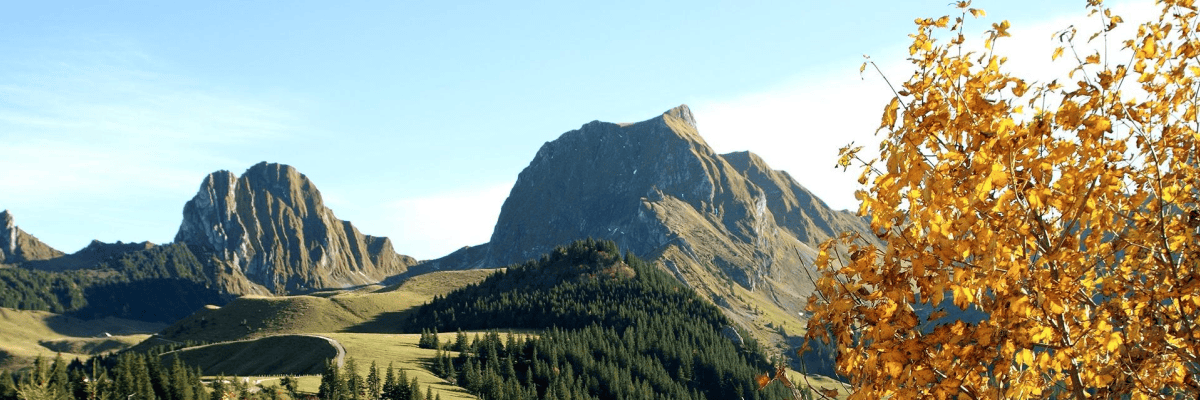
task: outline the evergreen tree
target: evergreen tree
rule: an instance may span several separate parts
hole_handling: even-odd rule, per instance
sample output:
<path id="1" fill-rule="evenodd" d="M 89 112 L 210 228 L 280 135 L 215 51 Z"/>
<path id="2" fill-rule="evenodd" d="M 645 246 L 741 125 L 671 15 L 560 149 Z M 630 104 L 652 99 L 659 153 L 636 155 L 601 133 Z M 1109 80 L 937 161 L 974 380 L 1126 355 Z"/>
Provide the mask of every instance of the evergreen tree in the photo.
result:
<path id="1" fill-rule="evenodd" d="M 210 396 L 210 400 L 223 400 L 228 398 L 229 388 L 226 381 L 226 376 L 221 375 L 214 379 L 211 384 L 212 390 Z"/>
<path id="2" fill-rule="evenodd" d="M 389 363 L 384 381 L 382 387 L 381 398 L 385 400 L 397 400 L 397 398 L 393 397 L 396 393 L 396 379 L 393 361 Z"/>
<path id="3" fill-rule="evenodd" d="M 372 360 L 371 366 L 366 379 L 367 393 L 367 400 L 379 400 L 381 393 L 381 389 L 382 382 L 379 374 L 379 370 L 376 361 Z"/>
<path id="4" fill-rule="evenodd" d="M 392 390 L 388 396 L 389 400 L 408 400 L 410 397 L 409 387 L 407 383 L 407 374 L 406 369 L 401 369 L 392 387 Z"/>
<path id="5" fill-rule="evenodd" d="M 461 328 L 457 330 L 454 344 L 452 349 L 459 352 L 466 351 L 468 344 L 468 338 Z"/>
<path id="6" fill-rule="evenodd" d="M 17 400 L 17 384 L 11 372 L 0 370 L 0 400 Z"/>
<path id="7" fill-rule="evenodd" d="M 0 370 L 0 400 L 17 400 L 16 389 L 17 391 L 17 385 L 11 372 Z"/>
<path id="8" fill-rule="evenodd" d="M 298 400 L 298 381 L 297 377 L 288 375 L 281 378 L 280 384 L 284 389 L 288 395 L 290 399 L 294 400 Z"/>
<path id="9" fill-rule="evenodd" d="M 57 353 L 55 358 L 51 366 L 51 370 L 48 383 L 56 392 L 66 395 L 70 395 L 72 391 L 70 387 L 70 382 L 69 375 L 67 371 L 67 363 L 63 358 L 61 353 Z"/>
<path id="10" fill-rule="evenodd" d="M 235 391 L 239 400 L 250 400 L 255 397 L 251 391 L 251 385 L 249 385 L 248 377 L 241 377 L 243 378 L 234 377 L 234 385 Z"/>
<path id="11" fill-rule="evenodd" d="M 178 357 L 178 353 L 173 353 L 171 363 L 167 373 L 169 377 L 169 388 L 168 395 L 164 398 L 167 400 L 194 400 L 194 394 L 190 385 L 190 379 L 188 369 Z"/>
<path id="12" fill-rule="evenodd" d="M 344 400 L 345 396 L 345 381 L 341 378 L 339 368 L 335 360 L 331 359 L 326 362 L 326 367 L 322 374 L 318 393 L 318 397 L 322 400 Z"/>
<path id="13" fill-rule="evenodd" d="M 411 380 L 411 382 L 409 385 L 409 399 L 414 400 L 423 400 L 420 390 L 418 379 L 415 375 Z"/>
<path id="14" fill-rule="evenodd" d="M 356 362 L 352 356 L 346 360 L 344 374 L 345 378 L 346 399 L 353 400 L 363 400 L 366 393 L 366 385 L 361 375 L 359 375 Z"/>

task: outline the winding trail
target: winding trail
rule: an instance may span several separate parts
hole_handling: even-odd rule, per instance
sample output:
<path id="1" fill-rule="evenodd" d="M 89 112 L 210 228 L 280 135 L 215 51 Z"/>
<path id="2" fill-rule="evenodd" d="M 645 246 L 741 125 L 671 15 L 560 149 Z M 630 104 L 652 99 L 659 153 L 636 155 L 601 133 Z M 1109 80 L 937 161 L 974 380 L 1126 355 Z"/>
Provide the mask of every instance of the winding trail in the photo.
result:
<path id="1" fill-rule="evenodd" d="M 319 335 L 307 334 L 295 334 L 291 336 L 304 336 L 324 339 L 334 346 L 337 352 L 337 356 L 336 358 L 338 367 L 341 368 L 344 366 L 346 351 L 342 344 L 336 340 L 332 338 L 324 336 Z"/>

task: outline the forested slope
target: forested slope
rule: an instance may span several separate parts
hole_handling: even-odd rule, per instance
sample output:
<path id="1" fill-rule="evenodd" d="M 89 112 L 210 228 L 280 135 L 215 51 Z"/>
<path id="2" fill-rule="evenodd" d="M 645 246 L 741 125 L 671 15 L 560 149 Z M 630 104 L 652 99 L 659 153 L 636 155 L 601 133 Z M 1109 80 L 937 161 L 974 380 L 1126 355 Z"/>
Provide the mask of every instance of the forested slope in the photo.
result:
<path id="1" fill-rule="evenodd" d="M 762 392 L 755 391 L 753 377 L 769 367 L 754 342 L 743 343 L 732 334 L 731 323 L 713 306 L 663 272 L 633 256 L 623 255 L 614 243 L 587 240 L 556 249 L 538 261 L 508 268 L 479 283 L 439 297 L 416 311 L 407 326 L 423 326 L 442 331 L 516 328 L 542 330 L 539 335 L 502 342 L 499 335 L 488 335 L 469 344 L 456 343 L 457 348 L 466 350 L 453 362 L 446 355 L 435 362 L 434 370 L 457 379 L 460 385 L 487 398 L 516 398 L 536 393 L 545 398 L 585 395 L 604 399 L 635 398 L 782 398 L 773 386 Z"/>

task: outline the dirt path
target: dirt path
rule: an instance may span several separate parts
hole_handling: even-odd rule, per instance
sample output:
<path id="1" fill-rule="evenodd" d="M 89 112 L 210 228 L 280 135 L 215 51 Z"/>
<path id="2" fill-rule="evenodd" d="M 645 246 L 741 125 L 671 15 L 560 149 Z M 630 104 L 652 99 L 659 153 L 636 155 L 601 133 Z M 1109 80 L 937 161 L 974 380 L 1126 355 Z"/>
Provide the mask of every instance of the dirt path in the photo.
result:
<path id="1" fill-rule="evenodd" d="M 346 351 L 342 344 L 336 340 L 332 338 L 324 336 L 307 334 L 297 334 L 293 336 L 304 336 L 324 339 L 334 346 L 337 352 L 337 358 L 336 358 L 338 367 L 340 368 L 344 366 Z"/>

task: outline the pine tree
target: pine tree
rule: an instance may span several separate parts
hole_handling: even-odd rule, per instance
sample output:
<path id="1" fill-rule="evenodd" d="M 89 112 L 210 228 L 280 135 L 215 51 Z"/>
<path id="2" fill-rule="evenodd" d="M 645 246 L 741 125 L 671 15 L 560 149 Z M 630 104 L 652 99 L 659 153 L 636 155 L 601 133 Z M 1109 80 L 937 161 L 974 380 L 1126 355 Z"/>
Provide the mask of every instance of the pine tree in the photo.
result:
<path id="1" fill-rule="evenodd" d="M 379 400 L 381 393 L 381 389 L 382 381 L 379 374 L 379 370 L 376 361 L 373 359 L 366 379 L 367 393 L 367 400 Z"/>
<path id="2" fill-rule="evenodd" d="M 187 368 L 178 357 L 177 353 L 173 353 L 171 365 L 168 372 L 169 376 L 169 391 L 166 400 L 196 400 L 192 397 L 194 394 L 190 386 Z"/>
<path id="3" fill-rule="evenodd" d="M 386 400 L 398 400 L 392 396 L 395 394 L 396 380 L 394 366 L 394 362 L 389 362 L 385 378 L 382 385 L 381 399 Z"/>
<path id="4" fill-rule="evenodd" d="M 350 400 L 363 400 L 366 389 L 366 385 L 362 377 L 358 373 L 357 364 L 353 357 L 346 359 L 345 366 L 345 378 L 346 398 Z"/>
<path id="5" fill-rule="evenodd" d="M 455 337 L 455 341 L 453 345 L 452 350 L 460 352 L 465 351 L 468 346 L 468 338 L 466 334 L 460 329 L 458 329 Z"/>
<path id="6" fill-rule="evenodd" d="M 61 353 L 57 353 L 55 358 L 51 366 L 51 372 L 49 376 L 49 385 L 57 392 L 62 393 L 65 395 L 72 393 L 70 389 L 70 381 L 67 369 L 67 363 L 63 358 Z"/>
<path id="7" fill-rule="evenodd" d="M 419 381 L 418 383 L 418 379 L 415 375 L 410 382 L 409 387 L 409 395 L 411 400 L 423 400 L 421 395 Z"/>
<path id="8" fill-rule="evenodd" d="M 210 396 L 210 400 L 221 400 L 225 399 L 229 389 L 227 385 L 225 376 L 220 375 L 213 381 L 211 385 L 212 389 Z"/>
<path id="9" fill-rule="evenodd" d="M 345 397 L 345 383 L 340 374 L 339 368 L 334 358 L 327 361 L 325 370 L 322 374 L 318 393 L 318 397 L 322 400 L 343 400 Z"/>
<path id="10" fill-rule="evenodd" d="M 401 369 L 393 386 L 393 390 L 390 397 L 391 400 L 407 400 L 411 397 L 410 394 L 407 378 L 407 374 L 406 369 Z"/>

